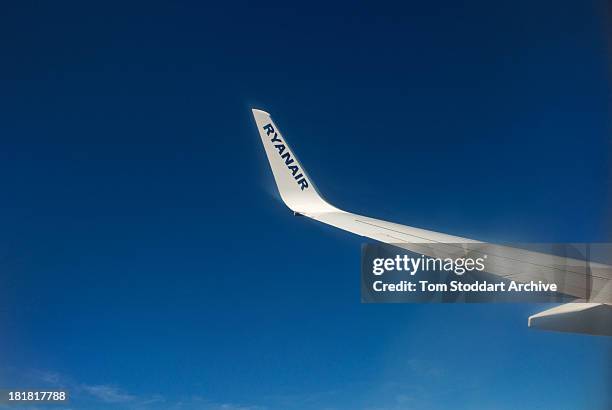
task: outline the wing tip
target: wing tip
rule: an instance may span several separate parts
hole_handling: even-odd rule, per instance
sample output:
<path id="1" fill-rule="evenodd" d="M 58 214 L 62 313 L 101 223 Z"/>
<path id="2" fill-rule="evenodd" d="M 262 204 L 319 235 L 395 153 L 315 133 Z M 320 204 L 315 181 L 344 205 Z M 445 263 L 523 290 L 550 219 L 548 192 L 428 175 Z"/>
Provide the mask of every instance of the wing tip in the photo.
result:
<path id="1" fill-rule="evenodd" d="M 267 112 L 263 110 L 256 108 L 252 108 L 253 115 L 254 114 L 258 113 L 263 114 L 269 116 L 271 115 Z"/>

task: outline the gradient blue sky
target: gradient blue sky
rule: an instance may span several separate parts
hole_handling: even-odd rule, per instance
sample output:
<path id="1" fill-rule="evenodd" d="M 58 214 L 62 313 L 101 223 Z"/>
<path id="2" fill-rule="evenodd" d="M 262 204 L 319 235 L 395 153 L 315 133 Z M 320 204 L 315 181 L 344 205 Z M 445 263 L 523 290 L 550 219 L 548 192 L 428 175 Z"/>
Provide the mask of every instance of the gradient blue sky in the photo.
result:
<path id="1" fill-rule="evenodd" d="M 406 224 L 489 241 L 609 241 L 610 85 L 605 1 L 518 1 L 507 3 L 484 1 L 454 2 L 308 2 L 305 6 L 257 1 L 210 5 L 199 2 L 16 2 L 4 5 L 0 18 L 0 191 L 0 387 L 65 387 L 74 392 L 70 409 L 174 409 L 197 410 L 296 409 L 604 409 L 610 402 L 611 339 L 528 330 L 526 317 L 546 307 L 535 305 L 361 305 L 359 291 L 360 238 L 293 216 L 278 199 L 249 109 L 254 106 L 270 111 L 324 195 L 341 208 Z"/>

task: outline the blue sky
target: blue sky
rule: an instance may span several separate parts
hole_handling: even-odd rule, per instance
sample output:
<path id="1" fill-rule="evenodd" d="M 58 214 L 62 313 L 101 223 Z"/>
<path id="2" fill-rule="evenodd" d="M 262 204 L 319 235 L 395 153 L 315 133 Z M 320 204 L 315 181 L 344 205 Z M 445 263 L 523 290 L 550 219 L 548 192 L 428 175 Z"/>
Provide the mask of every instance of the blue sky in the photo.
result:
<path id="1" fill-rule="evenodd" d="M 0 222 L 0 386 L 66 387 L 73 392 L 72 409 L 228 409 L 605 409 L 610 401 L 611 339 L 528 330 L 526 317 L 546 307 L 535 305 L 362 305 L 359 301 L 359 257 L 361 238 L 291 215 L 278 198 L 249 109 L 254 106 L 270 111 L 320 190 L 338 207 L 383 219 L 488 241 L 609 242 L 610 65 L 607 57 L 605 1 L 517 1 L 506 4 L 477 1 L 463 3 L 311 2 L 303 6 L 259 2 L 207 5 L 196 2 L 13 3 L 5 6 L 0 21 L 2 61 L 0 68 L 0 168 L 2 195 Z"/>

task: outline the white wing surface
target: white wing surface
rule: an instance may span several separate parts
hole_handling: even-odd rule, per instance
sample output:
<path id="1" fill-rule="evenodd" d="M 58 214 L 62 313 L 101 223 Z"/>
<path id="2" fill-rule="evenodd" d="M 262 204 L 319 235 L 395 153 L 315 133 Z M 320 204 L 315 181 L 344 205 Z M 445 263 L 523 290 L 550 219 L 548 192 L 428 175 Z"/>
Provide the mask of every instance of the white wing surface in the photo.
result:
<path id="1" fill-rule="evenodd" d="M 451 255 L 459 249 L 459 244 L 468 244 L 473 250 L 484 242 L 385 221 L 344 211 L 332 205 L 323 198 L 278 127 L 267 112 L 253 108 L 253 114 L 277 186 L 283 202 L 297 215 L 302 215 L 349 232 L 381 242 L 390 244 L 433 257 L 444 257 L 440 252 Z M 588 300 L 593 305 L 612 302 L 612 266 L 555 256 L 507 246 L 486 244 L 488 253 L 487 272 L 520 282 L 538 281 L 563 281 L 564 293 L 581 300 Z M 552 310 L 529 318 L 531 328 L 546 323 L 540 327 L 550 330 L 571 331 L 594 334 L 609 334 L 612 329 L 603 329 L 599 332 L 591 327 L 570 325 L 568 320 L 559 319 L 559 312 Z M 588 313 L 596 312 L 600 315 L 610 315 L 610 320 L 602 322 L 604 327 L 612 326 L 612 316 L 608 307 L 587 310 L 583 302 L 570 305 L 583 305 L 561 311 L 562 317 L 583 317 Z M 428 244 L 435 244 L 435 252 Z"/>

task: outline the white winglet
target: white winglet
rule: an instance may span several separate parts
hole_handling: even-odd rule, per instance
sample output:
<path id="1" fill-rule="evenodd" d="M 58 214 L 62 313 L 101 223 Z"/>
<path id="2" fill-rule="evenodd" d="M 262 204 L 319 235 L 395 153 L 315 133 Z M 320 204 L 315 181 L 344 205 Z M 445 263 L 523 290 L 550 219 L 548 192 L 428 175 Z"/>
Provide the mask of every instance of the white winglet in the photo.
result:
<path id="1" fill-rule="evenodd" d="M 285 140 L 277 126 L 273 122 L 269 113 L 254 108 L 252 111 L 272 170 L 277 187 L 284 202 L 291 210 L 298 214 L 313 214 L 329 212 L 342 212 L 322 199 L 312 181 Z"/>

